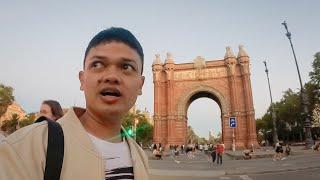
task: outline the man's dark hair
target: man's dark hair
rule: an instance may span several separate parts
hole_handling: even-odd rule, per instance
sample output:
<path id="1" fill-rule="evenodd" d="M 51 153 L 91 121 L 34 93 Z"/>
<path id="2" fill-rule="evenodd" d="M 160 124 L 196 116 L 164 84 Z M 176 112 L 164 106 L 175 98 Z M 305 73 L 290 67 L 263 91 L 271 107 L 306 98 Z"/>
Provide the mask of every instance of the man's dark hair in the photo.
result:
<path id="1" fill-rule="evenodd" d="M 139 42 L 133 34 L 129 31 L 123 28 L 117 27 L 111 27 L 100 32 L 96 35 L 93 38 L 88 45 L 86 49 L 85 54 L 83 65 L 84 67 L 85 65 L 85 60 L 91 48 L 95 47 L 102 43 L 106 43 L 112 41 L 121 42 L 127 45 L 136 51 L 140 57 L 142 65 L 141 75 L 143 71 L 144 57 L 143 51 L 142 47 Z"/>

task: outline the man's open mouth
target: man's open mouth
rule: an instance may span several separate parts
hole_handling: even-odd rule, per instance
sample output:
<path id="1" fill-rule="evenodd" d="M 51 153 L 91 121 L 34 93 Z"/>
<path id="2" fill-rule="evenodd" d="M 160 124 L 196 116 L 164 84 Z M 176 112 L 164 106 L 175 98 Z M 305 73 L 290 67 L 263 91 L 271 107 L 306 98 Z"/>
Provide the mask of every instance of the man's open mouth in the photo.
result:
<path id="1" fill-rule="evenodd" d="M 103 96 L 109 96 L 120 97 L 121 95 L 120 91 L 116 89 L 111 89 L 105 88 L 107 89 L 104 89 L 99 93 Z"/>

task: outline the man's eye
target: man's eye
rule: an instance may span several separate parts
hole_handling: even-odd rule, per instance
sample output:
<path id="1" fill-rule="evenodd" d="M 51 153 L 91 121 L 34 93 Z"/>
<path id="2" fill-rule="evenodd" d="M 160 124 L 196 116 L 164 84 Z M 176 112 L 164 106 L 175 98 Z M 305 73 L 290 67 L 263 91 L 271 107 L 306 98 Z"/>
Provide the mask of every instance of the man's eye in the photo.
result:
<path id="1" fill-rule="evenodd" d="M 123 69 L 128 70 L 133 70 L 134 72 L 135 68 L 132 66 L 134 65 L 128 64 L 124 64 L 123 67 Z"/>
<path id="2" fill-rule="evenodd" d="M 91 65 L 92 68 L 99 68 L 103 67 L 103 64 L 101 62 L 97 61 L 95 63 L 94 61 Z"/>

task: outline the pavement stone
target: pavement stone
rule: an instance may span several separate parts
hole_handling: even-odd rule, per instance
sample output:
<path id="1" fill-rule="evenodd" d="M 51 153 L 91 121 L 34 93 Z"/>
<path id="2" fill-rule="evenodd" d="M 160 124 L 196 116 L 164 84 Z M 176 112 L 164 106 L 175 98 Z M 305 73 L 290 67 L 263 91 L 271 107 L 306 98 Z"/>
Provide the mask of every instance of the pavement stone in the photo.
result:
<path id="1" fill-rule="evenodd" d="M 150 169 L 150 174 L 154 175 L 169 176 L 178 176 L 195 177 L 218 177 L 226 174 L 224 170 L 215 170 L 209 171 L 191 170 L 187 170 L 189 171 L 183 170 L 174 170 L 156 169 Z"/>
<path id="2" fill-rule="evenodd" d="M 274 161 L 269 157 L 262 159 L 240 160 L 232 160 L 232 158 L 227 155 L 223 155 L 223 165 L 219 166 L 208 162 L 207 156 L 203 154 L 197 154 L 196 158 L 191 160 L 186 157 L 185 155 L 179 156 L 175 159 L 169 156 L 165 156 L 162 160 L 150 160 L 151 169 L 150 174 L 155 175 L 168 176 L 205 177 L 216 177 L 224 175 L 231 175 L 254 174 L 259 174 L 275 172 L 283 172 L 312 169 L 320 168 L 320 153 L 310 150 L 303 150 L 298 148 L 294 148 L 294 153 L 285 160 L 281 161 Z M 178 163 L 174 161 L 180 161 Z"/>

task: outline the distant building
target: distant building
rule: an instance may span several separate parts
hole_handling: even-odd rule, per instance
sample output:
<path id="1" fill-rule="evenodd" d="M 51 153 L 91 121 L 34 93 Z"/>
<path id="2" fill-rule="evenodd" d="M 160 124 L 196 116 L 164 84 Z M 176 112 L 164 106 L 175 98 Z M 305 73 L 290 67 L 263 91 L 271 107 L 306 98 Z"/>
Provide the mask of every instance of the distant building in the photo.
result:
<path id="1" fill-rule="evenodd" d="M 152 119 L 150 114 L 145 107 L 145 110 L 139 110 L 141 114 L 143 114 L 146 118 L 148 122 L 152 125 L 154 125 L 154 123 L 153 119 Z M 136 113 L 138 109 L 136 109 L 136 105 L 135 105 L 128 111 L 131 113 Z"/>
<path id="2" fill-rule="evenodd" d="M 0 125 L 2 125 L 3 121 L 11 119 L 11 118 L 13 114 L 17 114 L 19 118 L 19 120 L 21 120 L 25 117 L 26 113 L 22 108 L 17 102 L 13 102 L 9 107 L 8 105 L 8 108 L 6 112 L 3 116 L 0 117 Z"/>
<path id="3" fill-rule="evenodd" d="M 214 130 L 210 130 L 209 133 L 209 140 L 210 142 L 214 140 L 215 138 Z"/>
<path id="4" fill-rule="evenodd" d="M 142 115 L 143 113 L 149 123 L 152 125 L 154 125 L 154 122 L 150 115 L 151 114 L 147 111 L 146 107 L 144 111 L 142 111 Z"/>

